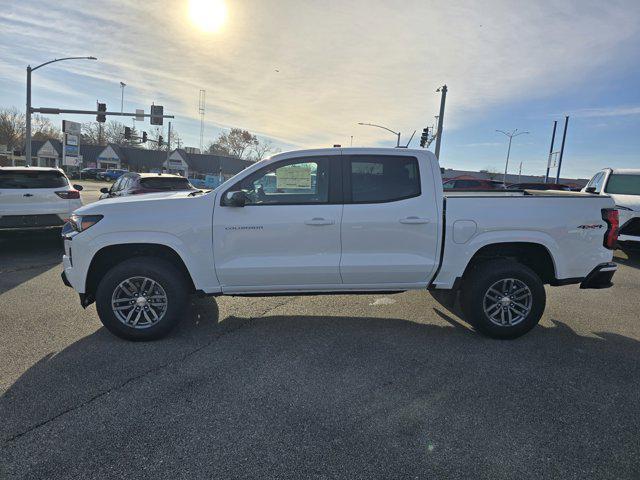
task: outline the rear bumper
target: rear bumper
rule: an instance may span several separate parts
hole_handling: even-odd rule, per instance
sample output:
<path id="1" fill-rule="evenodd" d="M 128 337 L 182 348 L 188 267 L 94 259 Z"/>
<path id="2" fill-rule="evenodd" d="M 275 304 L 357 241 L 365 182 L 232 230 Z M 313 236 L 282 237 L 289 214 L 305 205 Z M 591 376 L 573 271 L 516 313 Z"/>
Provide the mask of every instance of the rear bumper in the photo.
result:
<path id="1" fill-rule="evenodd" d="M 0 216 L 0 230 L 34 230 L 56 228 L 62 227 L 65 221 L 64 219 L 70 217 L 70 212 L 68 213 L 30 215 L 6 215 Z"/>
<path id="2" fill-rule="evenodd" d="M 617 264 L 610 262 L 601 264 L 594 268 L 580 284 L 580 289 L 599 289 L 608 288 L 613 285 L 612 278 L 617 270 Z"/>

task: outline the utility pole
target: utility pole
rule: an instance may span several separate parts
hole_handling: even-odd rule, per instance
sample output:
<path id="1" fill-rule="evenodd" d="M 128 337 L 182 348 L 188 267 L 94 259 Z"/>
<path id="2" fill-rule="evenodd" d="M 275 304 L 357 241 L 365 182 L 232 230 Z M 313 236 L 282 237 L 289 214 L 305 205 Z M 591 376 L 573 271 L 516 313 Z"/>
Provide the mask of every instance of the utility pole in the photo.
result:
<path id="1" fill-rule="evenodd" d="M 495 131 L 501 133 L 509 138 L 508 150 L 506 159 L 505 170 L 503 178 L 503 186 L 507 187 L 506 186 L 506 176 L 507 176 L 510 153 L 512 142 L 513 137 L 525 134 L 529 134 L 529 131 L 518 132 L 518 129 L 516 129 L 511 132 L 507 132 L 500 130 Z"/>
<path id="2" fill-rule="evenodd" d="M 169 160 L 170 153 L 171 149 L 170 147 L 171 143 L 171 121 L 169 121 L 168 124 L 167 146 L 167 160 Z"/>
<path id="3" fill-rule="evenodd" d="M 519 165 L 518 184 L 519 183 L 521 183 L 522 164 L 522 160 Z"/>
<path id="4" fill-rule="evenodd" d="M 126 85 L 125 83 L 121 81 L 120 83 L 121 89 L 121 113 L 123 113 L 123 106 L 124 92 L 124 88 Z"/>
<path id="5" fill-rule="evenodd" d="M 443 127 L 444 115 L 447 90 L 446 83 L 435 92 L 441 91 L 441 100 L 439 114 L 438 127 L 436 141 L 435 152 L 434 152 L 437 159 L 440 160 L 440 151 L 442 135 Z"/>
<path id="6" fill-rule="evenodd" d="M 558 184 L 559 182 L 564 151 L 568 125 L 569 117 L 570 116 L 565 116 L 565 121 L 563 134 L 560 153 L 559 158 L 556 176 L 556 180 L 555 183 Z"/>
<path id="7" fill-rule="evenodd" d="M 545 180 L 544 183 L 548 182 L 549 173 L 551 164 L 551 158 L 552 158 L 555 139 L 557 125 L 557 121 L 554 121 L 554 123 L 551 142 L 549 153 L 548 162 L 545 176 Z"/>
<path id="8" fill-rule="evenodd" d="M 29 65 L 27 66 L 26 91 L 26 110 L 25 149 L 26 165 L 30 165 L 32 160 L 31 135 L 31 114 L 33 111 L 31 104 L 31 76 L 32 72 L 51 63 L 67 60 L 82 59 L 97 60 L 97 58 L 92 56 L 87 57 L 68 57 L 52 60 L 41 64 L 33 68 Z"/>

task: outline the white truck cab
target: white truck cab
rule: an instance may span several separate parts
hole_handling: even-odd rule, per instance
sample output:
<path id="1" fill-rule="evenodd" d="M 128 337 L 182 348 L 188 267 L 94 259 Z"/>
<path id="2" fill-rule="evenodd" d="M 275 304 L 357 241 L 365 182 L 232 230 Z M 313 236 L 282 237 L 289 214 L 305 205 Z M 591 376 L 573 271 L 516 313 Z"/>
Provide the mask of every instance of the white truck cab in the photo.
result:
<path id="1" fill-rule="evenodd" d="M 127 339 L 151 339 L 165 335 L 181 318 L 187 294 L 233 295 L 395 292 L 425 288 L 459 292 L 466 318 L 485 334 L 508 339 L 524 334 L 537 324 L 545 305 L 544 284 L 559 285 L 579 282 L 585 289 L 609 287 L 616 265 L 611 263 L 617 215 L 611 198 L 571 192 L 476 192 L 444 195 L 439 165 L 434 155 L 426 150 L 394 149 L 336 148 L 287 152 L 253 164 L 211 192 L 176 192 L 108 199 L 79 209 L 65 228 L 64 282 L 78 292 L 84 307 L 95 301 L 102 322 L 112 332 Z"/>
<path id="2" fill-rule="evenodd" d="M 620 169 L 606 168 L 595 174 L 582 191 L 589 193 L 609 196 L 613 199 L 618 210 L 620 223 L 619 234 L 619 240 L 623 245 L 630 241 L 637 245 L 640 240 L 640 169 Z"/>

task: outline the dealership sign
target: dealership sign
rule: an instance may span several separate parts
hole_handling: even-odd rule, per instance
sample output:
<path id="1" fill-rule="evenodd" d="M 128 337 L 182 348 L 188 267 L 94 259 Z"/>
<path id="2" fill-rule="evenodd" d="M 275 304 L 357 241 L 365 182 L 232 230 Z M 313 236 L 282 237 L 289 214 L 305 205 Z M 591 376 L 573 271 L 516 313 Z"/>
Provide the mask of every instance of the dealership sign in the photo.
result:
<path id="1" fill-rule="evenodd" d="M 81 123 L 63 120 L 62 124 L 63 136 L 63 165 L 80 167 L 82 158 L 80 154 L 80 145 Z"/>

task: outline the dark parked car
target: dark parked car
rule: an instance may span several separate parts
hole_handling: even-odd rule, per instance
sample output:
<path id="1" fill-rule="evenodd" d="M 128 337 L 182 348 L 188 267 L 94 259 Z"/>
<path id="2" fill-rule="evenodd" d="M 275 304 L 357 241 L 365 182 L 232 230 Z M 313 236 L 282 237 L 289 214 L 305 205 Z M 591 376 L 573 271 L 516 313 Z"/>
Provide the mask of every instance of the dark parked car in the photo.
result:
<path id="1" fill-rule="evenodd" d="M 84 179 L 93 179 L 98 180 L 100 174 L 106 171 L 105 169 L 99 168 L 85 168 L 80 171 L 80 174 L 79 178 Z"/>
<path id="2" fill-rule="evenodd" d="M 171 174 L 149 173 L 142 173 L 128 172 L 119 177 L 113 185 L 109 188 L 102 188 L 100 199 L 123 196 L 169 191 L 196 191 L 197 189 L 191 185 L 187 178 Z"/>
<path id="3" fill-rule="evenodd" d="M 531 182 L 529 183 L 520 183 L 508 185 L 506 189 L 513 190 L 551 190 L 572 191 L 572 188 L 567 185 L 562 184 L 548 183 L 538 182 L 540 183 Z"/>
<path id="4" fill-rule="evenodd" d="M 446 191 L 458 190 L 465 191 L 474 191 L 501 190 L 504 188 L 502 182 L 498 181 L 482 179 L 453 179 L 443 183 L 443 189 Z"/>

